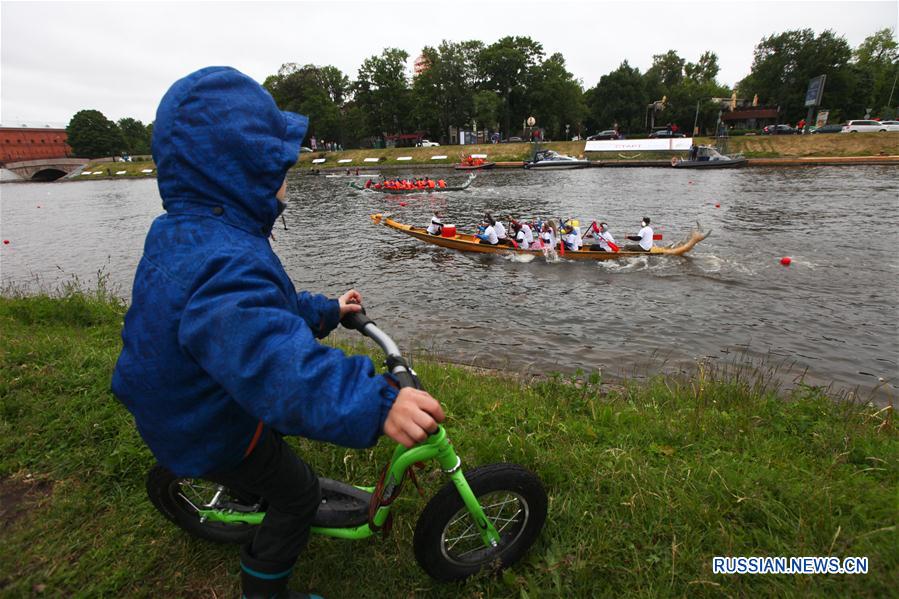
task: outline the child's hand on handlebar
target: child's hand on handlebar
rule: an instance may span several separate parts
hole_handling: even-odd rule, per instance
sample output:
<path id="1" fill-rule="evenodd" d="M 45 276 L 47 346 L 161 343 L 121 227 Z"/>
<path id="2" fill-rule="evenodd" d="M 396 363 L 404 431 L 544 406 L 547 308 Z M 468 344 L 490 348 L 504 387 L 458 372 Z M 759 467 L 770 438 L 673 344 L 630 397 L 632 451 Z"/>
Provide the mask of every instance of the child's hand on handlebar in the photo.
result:
<path id="1" fill-rule="evenodd" d="M 354 289 L 351 289 L 338 298 L 340 315 L 341 319 L 348 314 L 361 311 L 362 309 L 362 297 L 360 293 Z"/>
<path id="2" fill-rule="evenodd" d="M 437 424 L 446 418 L 439 402 L 431 396 L 427 392 L 408 387 L 401 389 L 384 423 L 384 433 L 390 438 L 408 448 L 425 440 L 429 434 L 437 431 Z"/>

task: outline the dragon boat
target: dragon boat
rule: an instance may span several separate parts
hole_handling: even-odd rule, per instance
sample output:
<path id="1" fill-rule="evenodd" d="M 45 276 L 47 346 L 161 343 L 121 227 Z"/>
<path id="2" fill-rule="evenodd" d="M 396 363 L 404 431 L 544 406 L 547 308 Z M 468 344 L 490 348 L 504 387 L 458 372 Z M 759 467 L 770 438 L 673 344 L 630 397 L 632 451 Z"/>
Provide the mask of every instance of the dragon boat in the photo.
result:
<path id="1" fill-rule="evenodd" d="M 348 186 L 359 191 L 366 191 L 382 193 L 394 195 L 404 194 L 427 193 L 457 191 L 466 190 L 472 183 L 477 176 L 471 173 L 463 185 L 453 186 L 429 188 L 397 189 L 390 189 L 384 188 L 376 189 L 372 186 L 366 187 L 354 181 L 349 183 Z"/>
<path id="2" fill-rule="evenodd" d="M 401 223 L 381 214 L 374 214 L 370 216 L 374 224 L 383 224 L 424 242 L 460 251 L 495 254 L 515 254 L 543 256 L 543 249 L 531 249 L 525 250 L 502 244 L 494 245 L 483 242 L 475 235 L 455 232 L 454 228 L 448 232 L 444 230 L 445 235 L 430 235 L 425 228 L 413 226 Z M 677 256 L 684 255 L 712 232 L 704 231 L 697 225 L 697 229 L 693 230 L 687 240 L 679 244 L 666 247 L 654 246 L 650 252 L 621 251 L 617 252 L 607 252 L 584 249 L 575 251 L 565 250 L 563 258 L 574 260 L 612 260 L 633 257 Z"/>

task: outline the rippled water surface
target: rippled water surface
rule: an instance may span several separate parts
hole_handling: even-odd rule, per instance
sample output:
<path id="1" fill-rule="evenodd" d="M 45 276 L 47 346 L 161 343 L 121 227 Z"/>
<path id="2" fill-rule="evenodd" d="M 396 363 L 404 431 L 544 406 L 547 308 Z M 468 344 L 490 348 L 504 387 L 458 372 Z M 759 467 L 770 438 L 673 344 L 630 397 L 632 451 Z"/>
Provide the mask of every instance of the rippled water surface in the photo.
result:
<path id="1" fill-rule="evenodd" d="M 613 375 L 642 375 L 684 369 L 704 357 L 723 364 L 750 363 L 776 369 L 787 384 L 805 371 L 807 382 L 860 390 L 882 402 L 895 395 L 899 365 L 899 168 L 870 166 L 687 172 L 664 169 L 597 169 L 545 172 L 507 171 L 483 172 L 466 192 L 393 196 L 347 189 L 349 178 L 291 175 L 286 231 L 278 225 L 273 244 L 298 287 L 335 295 L 353 286 L 362 291 L 372 316 L 406 348 L 433 351 L 452 361 L 531 372 L 580 369 Z M 46 286 L 75 275 L 90 282 L 100 268 L 127 295 L 148 225 L 162 211 L 155 180 L 3 185 L 1 235 L 11 243 L 0 247 L 2 282 L 33 285 L 37 276 Z M 616 239 L 635 232 L 643 215 L 649 216 L 667 244 L 685 237 L 697 221 L 714 232 L 686 258 L 644 258 L 595 263 L 552 262 L 462 253 L 426 244 L 370 221 L 369 213 L 386 212 L 403 222 L 425 225 L 435 207 L 461 229 L 471 229 L 488 209 L 497 217 L 536 216 L 607 220 Z M 782 255 L 794 260 L 788 268 L 778 263 Z M 445 170 L 428 174 L 456 179 Z"/>

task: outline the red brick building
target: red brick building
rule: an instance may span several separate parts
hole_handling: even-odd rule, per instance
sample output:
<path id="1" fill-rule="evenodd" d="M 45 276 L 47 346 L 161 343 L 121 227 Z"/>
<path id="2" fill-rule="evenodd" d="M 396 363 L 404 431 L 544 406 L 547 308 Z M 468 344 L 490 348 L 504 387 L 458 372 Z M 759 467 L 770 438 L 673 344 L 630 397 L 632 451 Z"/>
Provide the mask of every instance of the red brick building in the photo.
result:
<path id="1" fill-rule="evenodd" d="M 66 143 L 67 137 L 65 129 L 48 127 L 0 127 L 0 163 L 15 162 L 39 159 L 71 157 L 73 154 L 72 148 Z"/>

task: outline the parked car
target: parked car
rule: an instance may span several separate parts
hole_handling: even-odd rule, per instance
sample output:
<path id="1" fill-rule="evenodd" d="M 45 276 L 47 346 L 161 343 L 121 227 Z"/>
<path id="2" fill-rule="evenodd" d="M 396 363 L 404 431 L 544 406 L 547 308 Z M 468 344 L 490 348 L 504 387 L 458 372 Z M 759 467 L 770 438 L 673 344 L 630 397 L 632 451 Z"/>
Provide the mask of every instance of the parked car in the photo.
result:
<path id="1" fill-rule="evenodd" d="M 888 130 L 885 125 L 886 124 L 873 120 L 850 120 L 842 129 L 841 133 L 874 132 L 884 132 Z"/>
<path id="2" fill-rule="evenodd" d="M 423 139 L 415 145 L 419 146 L 417 147 L 439 147 L 440 145 L 439 143 L 430 141 L 426 139 Z"/>
<path id="3" fill-rule="evenodd" d="M 669 130 L 668 128 L 652 131 L 649 135 L 650 138 L 682 138 L 686 137 L 685 134 L 678 132 Z"/>
<path id="4" fill-rule="evenodd" d="M 823 127 L 819 127 L 811 133 L 838 133 L 843 130 L 843 125 L 833 124 L 835 125 L 824 125 Z"/>
<path id="5" fill-rule="evenodd" d="M 301 146 L 300 152 L 303 153 L 311 152 L 314 151 L 310 148 L 305 146 Z"/>
<path id="6" fill-rule="evenodd" d="M 888 121 L 882 121 L 882 126 L 886 127 L 887 131 L 899 131 L 899 121 L 893 120 Z"/>
<path id="7" fill-rule="evenodd" d="M 512 136 L 514 137 L 509 137 L 506 141 L 506 142 L 511 143 L 521 142 L 524 140 L 520 137 Z"/>
<path id="8" fill-rule="evenodd" d="M 616 140 L 620 138 L 618 133 L 614 130 L 605 130 L 595 134 L 587 137 L 586 141 L 607 140 Z"/>
<path id="9" fill-rule="evenodd" d="M 786 124 L 779 124 L 777 125 L 769 125 L 763 128 L 763 134 L 772 135 L 780 135 L 799 134 L 800 131 Z"/>

